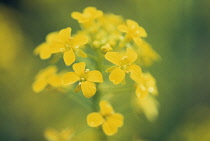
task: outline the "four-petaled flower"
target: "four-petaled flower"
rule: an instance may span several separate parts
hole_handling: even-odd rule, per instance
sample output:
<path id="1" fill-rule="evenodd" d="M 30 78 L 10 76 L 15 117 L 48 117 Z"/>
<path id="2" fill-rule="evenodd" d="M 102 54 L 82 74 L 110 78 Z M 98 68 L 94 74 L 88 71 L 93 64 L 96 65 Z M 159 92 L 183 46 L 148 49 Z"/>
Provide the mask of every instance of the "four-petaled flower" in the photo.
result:
<path id="1" fill-rule="evenodd" d="M 92 127 L 97 127 L 101 125 L 102 125 L 102 130 L 103 130 L 105 134 L 110 136 L 118 132 L 118 128 L 123 126 L 124 119 L 123 115 L 122 115 L 118 113 L 114 113 L 114 111 L 111 105 L 106 101 L 101 101 L 99 105 L 100 105 L 100 112 L 96 112 L 90 113 L 87 117 L 87 124 Z"/>
<path id="2" fill-rule="evenodd" d="M 118 66 L 115 66 L 111 67 L 106 70 L 107 72 L 111 72 L 111 74 L 109 76 L 110 82 L 111 80 L 114 84 L 118 84 L 122 82 L 125 76 L 125 73 L 130 73 L 130 77 L 135 81 L 138 81 L 141 77 L 142 72 L 141 68 L 137 65 L 133 64 L 133 62 L 137 59 L 137 55 L 132 49 L 128 48 L 127 47 L 126 53 L 123 55 L 117 52 L 107 52 L 105 56 L 106 60 L 107 60 L 116 65 Z"/>
<path id="3" fill-rule="evenodd" d="M 66 85 L 72 84 L 78 81 L 79 81 L 79 87 L 81 87 L 82 91 L 84 96 L 88 98 L 92 97 L 96 92 L 96 87 L 94 82 L 103 82 L 103 78 L 101 72 L 96 70 L 92 71 L 89 71 L 87 68 L 85 71 L 85 65 L 87 65 L 83 62 L 79 62 L 81 63 L 75 63 L 73 66 L 73 70 L 76 72 L 69 72 L 65 74 L 64 73 L 63 80 L 63 84 Z"/>
<path id="4" fill-rule="evenodd" d="M 98 10 L 94 7 L 88 7 L 84 9 L 83 12 L 84 13 L 74 12 L 71 14 L 72 18 L 76 19 L 76 21 L 77 19 L 79 23 L 89 23 L 98 18 L 103 16 L 103 12 L 100 10 Z"/>
<path id="5" fill-rule="evenodd" d="M 50 66 L 44 69 L 39 72 L 35 79 L 36 79 L 32 86 L 34 92 L 38 93 L 45 89 L 47 86 L 48 85 L 55 87 L 60 87 L 62 86 L 62 82 L 60 76 L 56 74 L 57 70 L 57 67 L 55 66 Z"/>
<path id="6" fill-rule="evenodd" d="M 155 95 L 159 94 L 158 93 L 157 87 L 156 85 L 156 81 L 154 77 L 149 73 L 143 73 L 142 77 L 137 82 L 136 92 L 136 96 L 140 98 L 145 98 L 149 93 Z"/>
<path id="7" fill-rule="evenodd" d="M 58 131 L 54 129 L 49 128 L 49 129 L 46 130 L 44 134 L 46 139 L 49 141 L 70 141 L 72 137 L 73 133 L 72 135 L 72 130 L 68 129 L 63 129 L 65 130 Z"/>
<path id="8" fill-rule="evenodd" d="M 76 35 L 75 37 L 71 37 L 71 28 L 69 27 L 65 29 L 63 29 L 58 33 L 56 38 L 53 41 L 51 45 L 51 49 L 52 53 L 64 52 L 63 53 L 63 57 L 64 61 L 67 66 L 72 64 L 75 60 L 75 52 L 77 52 L 79 56 L 84 57 L 88 56 L 79 48 L 79 47 L 87 43 L 88 41 L 88 40 L 87 36 L 83 35 Z"/>
<path id="9" fill-rule="evenodd" d="M 126 20 L 126 24 L 128 25 L 119 25 L 118 28 L 121 32 L 124 32 L 128 34 L 126 35 L 128 39 L 133 39 L 134 41 L 137 45 L 141 45 L 142 41 L 141 37 L 147 37 L 147 34 L 144 28 L 140 26 L 139 25 L 138 23 L 132 20 L 128 20 L 130 19 Z"/>

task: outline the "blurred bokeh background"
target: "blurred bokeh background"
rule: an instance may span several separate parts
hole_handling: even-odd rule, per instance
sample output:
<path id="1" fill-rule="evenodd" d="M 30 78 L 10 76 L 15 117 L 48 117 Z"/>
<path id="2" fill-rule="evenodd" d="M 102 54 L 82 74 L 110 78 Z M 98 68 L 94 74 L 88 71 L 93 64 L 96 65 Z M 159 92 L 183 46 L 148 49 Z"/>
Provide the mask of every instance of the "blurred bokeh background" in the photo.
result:
<path id="1" fill-rule="evenodd" d="M 69 127 L 80 131 L 86 123 L 85 118 L 89 111 L 73 100 L 67 95 L 60 92 L 50 91 L 46 91 L 40 94 L 36 94 L 32 92 L 31 85 L 37 72 L 42 68 L 47 65 L 47 61 L 42 61 L 38 57 L 33 55 L 33 49 L 38 45 L 45 40 L 45 37 L 49 32 L 56 31 L 69 26 L 73 28 L 74 33 L 80 28 L 77 22 L 70 17 L 70 13 L 74 11 L 81 11 L 88 6 L 94 6 L 107 13 L 113 13 L 136 21 L 146 29 L 149 35 L 147 39 L 153 47 L 161 56 L 161 61 L 155 64 L 148 69 L 156 78 L 159 91 L 159 95 L 157 99 L 159 102 L 159 116 L 154 122 L 149 122 L 143 115 L 136 119 L 129 112 L 121 110 L 121 105 L 125 105 L 125 103 L 115 104 L 116 109 L 131 120 L 139 122 L 132 124 L 128 121 L 116 136 L 109 138 L 109 140 L 131 141 L 133 138 L 130 133 L 134 132 L 138 133 L 137 138 L 149 141 L 210 141 L 210 135 L 210 53 L 210 0 L 145 0 L 0 0 L 0 141 L 45 141 L 43 134 L 44 130 L 49 127 L 60 129 Z M 78 136 L 78 140 L 84 140 L 91 136 L 91 128 L 88 128 Z M 119 136 L 124 137 L 119 140 Z"/>

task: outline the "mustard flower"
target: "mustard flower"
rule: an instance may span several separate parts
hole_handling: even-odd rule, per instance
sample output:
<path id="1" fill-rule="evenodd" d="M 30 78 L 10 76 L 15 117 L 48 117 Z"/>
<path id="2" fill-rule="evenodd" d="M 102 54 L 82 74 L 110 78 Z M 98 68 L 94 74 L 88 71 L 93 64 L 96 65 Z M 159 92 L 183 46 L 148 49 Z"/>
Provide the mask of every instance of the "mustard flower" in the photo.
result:
<path id="1" fill-rule="evenodd" d="M 126 33 L 126 37 L 129 39 L 133 39 L 133 40 L 137 45 L 141 45 L 142 41 L 141 37 L 147 37 L 147 34 L 144 28 L 140 26 L 139 25 L 138 23 L 132 20 L 128 20 L 130 19 L 126 20 L 126 25 L 119 25 L 118 28 L 121 32 L 125 32 Z"/>
<path id="2" fill-rule="evenodd" d="M 92 97 L 96 92 L 96 86 L 94 82 L 98 82 L 101 83 L 103 82 L 103 78 L 101 72 L 96 70 L 92 71 L 89 71 L 87 68 L 85 71 L 85 66 L 87 65 L 83 62 L 79 62 L 81 63 L 75 63 L 73 66 L 73 70 L 76 72 L 69 72 L 65 74 L 64 73 L 63 80 L 63 84 L 66 85 L 72 84 L 78 81 L 79 81 L 79 88 L 80 86 L 84 96 L 88 98 Z"/>
<path id="3" fill-rule="evenodd" d="M 60 31 L 57 36 L 53 41 L 51 45 L 51 49 L 52 53 L 56 53 L 61 52 L 63 53 L 63 57 L 64 61 L 67 66 L 71 65 L 75 60 L 75 53 L 78 53 L 78 56 L 85 57 L 86 57 L 86 55 L 79 47 L 87 43 L 88 41 L 88 40 L 87 36 L 83 35 L 76 35 L 75 37 L 71 37 L 71 30 L 73 30 L 69 27 L 61 30 Z"/>
<path id="4" fill-rule="evenodd" d="M 91 127 L 97 127 L 101 125 L 102 125 L 102 129 L 105 134 L 109 136 L 113 135 L 118 132 L 118 128 L 123 126 L 124 119 L 123 115 L 119 114 L 120 113 L 115 113 L 111 105 L 106 101 L 101 101 L 99 105 L 100 105 L 100 112 L 96 112 L 90 113 L 87 117 L 87 124 Z"/>
<path id="5" fill-rule="evenodd" d="M 54 129 L 49 128 L 49 129 L 46 130 L 44 134 L 45 138 L 49 141 L 70 141 L 72 137 L 72 130 L 68 129 L 63 129 L 65 130 L 58 131 Z"/>
<path id="6" fill-rule="evenodd" d="M 84 9 L 83 12 L 84 13 L 74 12 L 71 14 L 72 18 L 76 19 L 76 21 L 77 19 L 79 23 L 89 23 L 98 18 L 103 16 L 103 12 L 100 10 L 98 10 L 94 7 L 88 7 Z"/>
<path id="7" fill-rule="evenodd" d="M 135 81 L 138 81 L 140 79 L 142 72 L 141 68 L 137 65 L 134 64 L 134 62 L 137 58 L 137 55 L 131 48 L 127 48 L 126 53 L 123 55 L 117 52 L 107 52 L 105 56 L 105 59 L 116 65 L 116 66 L 111 67 L 106 70 L 107 72 L 111 72 L 111 74 L 109 76 L 110 82 L 111 80 L 114 84 L 118 84 L 121 83 L 124 79 L 126 73 L 130 73 L 130 77 Z"/>
<path id="8" fill-rule="evenodd" d="M 48 86 L 46 85 L 50 85 L 54 87 L 58 87 L 62 86 L 62 82 L 60 76 L 56 74 L 57 70 L 57 67 L 55 66 L 50 66 L 46 68 L 42 70 L 41 70 L 35 78 L 36 79 L 33 84 L 32 87 L 34 92 L 38 93 L 45 89 Z"/>
<path id="9" fill-rule="evenodd" d="M 141 98 L 145 98 L 149 93 L 155 95 L 159 94 L 158 93 L 157 87 L 156 85 L 156 81 L 154 77 L 149 73 L 143 73 L 141 79 L 140 78 L 137 82 L 136 92 L 135 92 L 137 97 Z"/>
<path id="10" fill-rule="evenodd" d="M 50 58 L 52 54 L 50 45 L 54 39 L 57 35 L 57 33 L 55 32 L 51 32 L 53 33 L 49 33 L 46 37 L 46 42 L 45 42 L 41 44 L 35 48 L 34 53 L 36 55 L 40 55 L 40 58 L 43 60 Z"/>

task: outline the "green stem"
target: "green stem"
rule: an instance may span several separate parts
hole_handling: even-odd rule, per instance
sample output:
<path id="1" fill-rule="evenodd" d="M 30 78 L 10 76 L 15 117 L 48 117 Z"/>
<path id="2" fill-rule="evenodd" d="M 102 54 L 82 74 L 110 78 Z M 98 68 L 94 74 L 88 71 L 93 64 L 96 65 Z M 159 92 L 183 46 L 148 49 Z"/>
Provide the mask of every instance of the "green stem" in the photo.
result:
<path id="1" fill-rule="evenodd" d="M 97 91 L 95 95 L 92 100 L 93 101 L 93 105 L 92 107 L 94 112 L 97 111 L 99 111 L 99 107 L 98 109 L 99 106 L 98 106 L 101 99 L 101 92 L 99 88 L 99 85 L 101 84 L 97 84 Z M 102 64 L 104 60 L 103 55 L 100 50 L 96 49 L 98 50 L 96 50 L 98 55 L 95 61 L 96 61 L 96 69 L 100 71 L 101 72 L 103 71 Z M 102 129 L 103 128 L 98 128 L 96 129 L 96 133 L 98 140 L 99 141 L 106 141 L 108 140 L 106 135 L 104 133 Z"/>

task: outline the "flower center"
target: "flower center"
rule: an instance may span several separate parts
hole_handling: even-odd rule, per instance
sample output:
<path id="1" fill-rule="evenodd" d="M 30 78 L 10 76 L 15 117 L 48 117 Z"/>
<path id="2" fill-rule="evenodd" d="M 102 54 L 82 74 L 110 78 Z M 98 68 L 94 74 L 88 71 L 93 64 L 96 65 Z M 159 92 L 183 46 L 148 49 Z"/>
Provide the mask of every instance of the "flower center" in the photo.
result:
<path id="1" fill-rule="evenodd" d="M 71 47 L 69 44 L 65 44 L 65 50 L 68 51 L 72 48 Z"/>
<path id="2" fill-rule="evenodd" d="M 79 79 L 83 82 L 84 80 L 85 82 L 85 78 L 83 77 Z"/>

